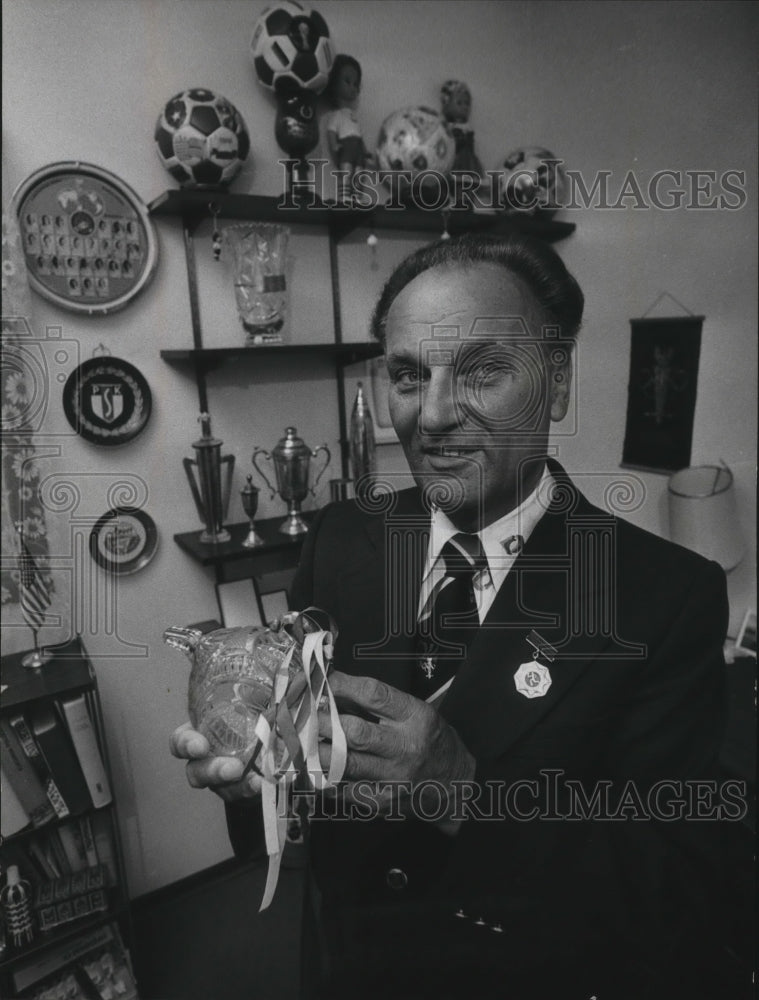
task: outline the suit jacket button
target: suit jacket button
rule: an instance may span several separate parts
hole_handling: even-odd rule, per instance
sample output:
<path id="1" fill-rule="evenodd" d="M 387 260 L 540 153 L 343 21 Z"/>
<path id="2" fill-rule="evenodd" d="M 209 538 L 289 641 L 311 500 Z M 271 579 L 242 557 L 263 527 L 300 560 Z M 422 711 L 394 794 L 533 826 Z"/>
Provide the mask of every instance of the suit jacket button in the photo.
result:
<path id="1" fill-rule="evenodd" d="M 408 883 L 408 877 L 402 869 L 398 868 L 390 868 L 386 873 L 385 880 L 389 888 L 397 891 L 405 889 Z"/>

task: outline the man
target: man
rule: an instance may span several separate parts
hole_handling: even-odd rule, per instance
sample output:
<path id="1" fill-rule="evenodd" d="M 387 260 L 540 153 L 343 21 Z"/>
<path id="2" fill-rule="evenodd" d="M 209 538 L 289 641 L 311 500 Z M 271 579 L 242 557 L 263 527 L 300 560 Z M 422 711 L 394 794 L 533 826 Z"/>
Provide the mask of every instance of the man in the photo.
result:
<path id="1" fill-rule="evenodd" d="M 549 454 L 549 423 L 564 418 L 570 396 L 572 346 L 582 318 L 583 295 L 553 250 L 522 238 L 463 237 L 420 250 L 396 269 L 379 300 L 372 327 L 384 346 L 390 380 L 390 411 L 417 488 L 326 507 L 306 539 L 291 606 L 329 611 L 339 629 L 331 680 L 349 750 L 339 810 L 324 800 L 311 825 L 312 905 L 305 919 L 321 960 L 309 973 L 329 997 L 574 997 L 723 996 L 725 981 L 716 964 L 723 933 L 714 909 L 721 877 L 718 812 L 697 823 L 687 819 L 692 786 L 712 793 L 722 729 L 723 641 L 728 615 L 720 567 L 592 507 Z M 190 783 L 214 788 L 228 803 L 229 834 L 238 853 L 248 850 L 258 823 L 255 785 L 240 780 L 236 763 L 206 757 L 207 744 L 184 727 L 173 735 L 173 752 L 187 758 Z M 320 725 L 323 763 L 329 762 L 331 728 L 326 716 Z"/>

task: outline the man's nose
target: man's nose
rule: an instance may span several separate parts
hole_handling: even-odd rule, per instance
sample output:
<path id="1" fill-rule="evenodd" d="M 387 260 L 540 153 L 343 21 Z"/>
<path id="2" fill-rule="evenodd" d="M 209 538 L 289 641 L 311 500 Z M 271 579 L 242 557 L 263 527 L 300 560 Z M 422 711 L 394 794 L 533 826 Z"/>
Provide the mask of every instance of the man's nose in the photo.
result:
<path id="1" fill-rule="evenodd" d="M 433 368 L 430 377 L 421 392 L 419 424 L 421 433 L 439 434 L 456 428 L 459 422 L 458 409 L 454 397 L 454 388 L 453 369 L 447 366 L 438 366 Z"/>

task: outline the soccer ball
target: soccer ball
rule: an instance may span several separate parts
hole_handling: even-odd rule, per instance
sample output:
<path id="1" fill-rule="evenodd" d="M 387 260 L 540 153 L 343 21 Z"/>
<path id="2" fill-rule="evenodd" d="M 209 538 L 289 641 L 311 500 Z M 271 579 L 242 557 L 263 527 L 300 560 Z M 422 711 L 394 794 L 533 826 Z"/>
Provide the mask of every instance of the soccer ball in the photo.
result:
<path id="1" fill-rule="evenodd" d="M 247 129 L 241 115 L 227 99 L 207 89 L 195 88 L 180 92 L 168 101 L 158 119 L 154 134 L 159 157 L 166 168 L 182 186 L 225 186 L 236 176 L 249 153 L 250 141 Z"/>
<path id="2" fill-rule="evenodd" d="M 319 93 L 325 88 L 334 59 L 334 55 L 327 25 L 322 16 L 314 10 L 308 10 L 295 0 L 282 0 L 263 11 L 256 23 L 250 46 L 256 73 L 260 84 L 276 91 L 283 81 Z"/>
<path id="3" fill-rule="evenodd" d="M 452 168 L 455 156 L 455 141 L 449 133 L 444 120 L 438 112 L 422 106 L 402 109 L 389 115 L 382 124 L 377 141 L 376 156 L 380 170 L 393 172 L 408 171 L 411 175 L 411 182 L 424 171 L 433 171 L 446 176 Z M 398 183 L 399 190 L 408 192 L 408 181 L 401 177 Z"/>
<path id="4" fill-rule="evenodd" d="M 566 188 L 566 177 L 562 162 L 546 149 L 537 147 L 524 147 L 514 151 L 505 158 L 502 172 L 499 178 L 499 190 L 500 202 L 508 214 L 521 214 L 551 216 L 561 206 Z"/>

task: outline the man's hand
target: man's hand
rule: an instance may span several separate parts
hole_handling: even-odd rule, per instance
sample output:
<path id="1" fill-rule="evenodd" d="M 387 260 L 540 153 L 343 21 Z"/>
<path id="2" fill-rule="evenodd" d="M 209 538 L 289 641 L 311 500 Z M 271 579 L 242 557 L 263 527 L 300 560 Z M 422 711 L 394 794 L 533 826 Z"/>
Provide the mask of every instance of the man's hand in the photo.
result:
<path id="1" fill-rule="evenodd" d="M 334 670 L 329 676 L 330 686 L 341 710 L 340 719 L 347 740 L 348 752 L 345 773 L 344 796 L 350 800 L 357 783 L 377 783 L 379 812 L 387 812 L 398 791 L 409 790 L 422 784 L 427 785 L 434 812 L 440 797 L 431 784 L 441 785 L 452 809 L 454 803 L 453 782 L 471 780 L 475 772 L 475 761 L 455 731 L 431 705 L 373 678 L 351 676 Z M 320 754 L 322 765 L 328 768 L 331 754 L 331 721 L 328 711 L 319 713 Z M 378 719 L 374 723 L 350 712 L 352 707 Z"/>
<path id="2" fill-rule="evenodd" d="M 208 742 L 198 731 L 194 730 L 189 722 L 177 728 L 170 738 L 170 751 L 177 758 L 187 760 L 186 773 L 188 782 L 192 788 L 210 788 L 226 802 L 234 802 L 259 795 L 261 790 L 261 777 L 252 772 L 242 779 L 243 763 L 234 757 L 212 756 Z"/>

